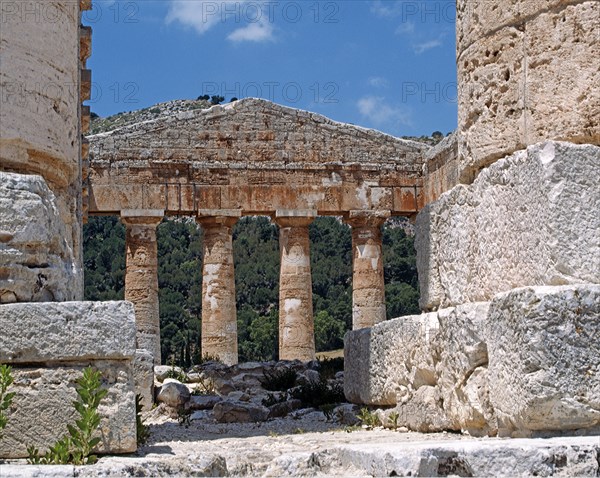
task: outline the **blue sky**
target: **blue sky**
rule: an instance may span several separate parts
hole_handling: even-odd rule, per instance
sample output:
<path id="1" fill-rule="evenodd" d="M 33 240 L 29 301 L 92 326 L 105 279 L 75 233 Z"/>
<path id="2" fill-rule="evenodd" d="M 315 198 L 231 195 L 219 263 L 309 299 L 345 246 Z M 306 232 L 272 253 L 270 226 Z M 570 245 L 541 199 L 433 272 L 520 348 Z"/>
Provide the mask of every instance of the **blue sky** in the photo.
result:
<path id="1" fill-rule="evenodd" d="M 138 109 L 173 99 L 194 99 L 203 94 L 219 94 L 227 98 L 257 96 L 296 108 L 318 112 L 336 120 L 373 128 L 395 135 L 428 135 L 437 130 L 446 133 L 456 129 L 455 0 L 307 1 L 162 0 L 114 1 L 94 0 L 94 9 L 83 14 L 83 23 L 93 27 L 92 57 L 87 61 L 93 78 L 91 109 L 102 116 Z"/>

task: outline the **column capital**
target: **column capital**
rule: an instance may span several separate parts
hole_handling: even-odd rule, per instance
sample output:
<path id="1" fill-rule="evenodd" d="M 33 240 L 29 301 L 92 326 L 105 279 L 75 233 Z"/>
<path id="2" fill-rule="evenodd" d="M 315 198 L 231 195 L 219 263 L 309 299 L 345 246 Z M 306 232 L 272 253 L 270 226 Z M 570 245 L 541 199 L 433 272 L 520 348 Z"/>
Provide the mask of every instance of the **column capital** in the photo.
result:
<path id="1" fill-rule="evenodd" d="M 317 216 L 317 210 L 277 210 L 272 217 L 273 221 L 279 226 L 283 228 L 288 227 L 308 227 L 314 220 Z"/>
<path id="2" fill-rule="evenodd" d="M 141 225 L 156 226 L 164 219 L 164 210 L 136 209 L 125 209 L 121 211 L 120 218 L 123 223 L 127 225 Z"/>
<path id="3" fill-rule="evenodd" d="M 232 227 L 238 221 L 241 216 L 241 211 L 239 211 L 239 214 L 227 214 L 227 211 L 223 210 L 214 210 L 215 215 L 199 214 L 196 218 L 196 222 L 204 228 L 223 226 L 224 227 Z"/>
<path id="4" fill-rule="evenodd" d="M 391 217 L 391 211 L 387 210 L 376 210 L 372 211 L 366 210 L 350 210 L 344 217 L 344 221 L 352 227 L 381 227 L 385 222 L 385 221 Z"/>

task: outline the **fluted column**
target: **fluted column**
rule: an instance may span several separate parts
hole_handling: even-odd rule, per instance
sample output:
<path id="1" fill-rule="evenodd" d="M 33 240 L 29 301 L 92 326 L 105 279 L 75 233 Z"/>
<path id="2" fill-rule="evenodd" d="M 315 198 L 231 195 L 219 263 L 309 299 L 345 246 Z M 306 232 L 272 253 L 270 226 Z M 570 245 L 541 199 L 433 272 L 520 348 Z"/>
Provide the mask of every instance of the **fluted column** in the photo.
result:
<path id="1" fill-rule="evenodd" d="M 160 330 L 158 284 L 157 269 L 157 251 L 156 228 L 163 218 L 163 210 L 123 210 L 121 214 L 121 220 L 126 226 L 126 263 L 125 286 L 125 300 L 131 301 L 134 305 L 136 318 L 136 348 L 148 350 L 153 356 L 155 364 L 161 364 Z"/>
<path id="2" fill-rule="evenodd" d="M 389 216 L 389 212 L 373 212 L 351 211 L 346 220 L 352 229 L 353 267 L 353 330 L 370 327 L 386 319 L 385 289 L 384 277 L 381 227 Z"/>
<path id="3" fill-rule="evenodd" d="M 202 315 L 201 348 L 202 355 L 208 355 L 217 357 L 224 363 L 228 365 L 238 364 L 237 318 L 233 251 L 232 238 L 232 227 L 237 221 L 239 216 L 215 216 L 213 217 L 199 217 L 197 220 L 204 230 L 203 280 L 202 287 Z"/>
<path id="4" fill-rule="evenodd" d="M 312 284 L 310 260 L 310 253 L 309 226 L 314 219 L 314 213 L 302 216 L 292 216 L 293 212 L 286 215 L 278 213 L 275 219 L 280 228 L 280 257 L 281 261 L 280 270 L 279 299 L 279 360 L 294 360 L 309 361 L 315 359 L 314 324 L 312 298 Z"/>

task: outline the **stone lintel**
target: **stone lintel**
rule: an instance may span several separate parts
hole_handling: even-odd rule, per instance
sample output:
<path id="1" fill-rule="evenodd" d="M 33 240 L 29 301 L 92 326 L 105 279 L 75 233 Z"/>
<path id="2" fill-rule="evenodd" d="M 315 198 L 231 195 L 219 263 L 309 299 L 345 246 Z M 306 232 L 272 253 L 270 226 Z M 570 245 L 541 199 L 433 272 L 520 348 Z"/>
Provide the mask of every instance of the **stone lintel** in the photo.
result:
<path id="1" fill-rule="evenodd" d="M 317 211 L 313 209 L 295 209 L 291 210 L 285 209 L 278 209 L 275 213 L 275 218 L 292 218 L 296 217 L 303 218 L 317 218 Z"/>
<path id="2" fill-rule="evenodd" d="M 164 216 L 164 210 L 154 209 L 122 209 L 121 212 L 121 218 L 140 217 L 159 217 L 162 219 Z"/>
<path id="3" fill-rule="evenodd" d="M 242 209 L 199 209 L 197 212 L 197 216 L 198 220 L 202 220 L 206 218 L 220 217 L 229 218 L 240 218 L 242 215 Z"/>

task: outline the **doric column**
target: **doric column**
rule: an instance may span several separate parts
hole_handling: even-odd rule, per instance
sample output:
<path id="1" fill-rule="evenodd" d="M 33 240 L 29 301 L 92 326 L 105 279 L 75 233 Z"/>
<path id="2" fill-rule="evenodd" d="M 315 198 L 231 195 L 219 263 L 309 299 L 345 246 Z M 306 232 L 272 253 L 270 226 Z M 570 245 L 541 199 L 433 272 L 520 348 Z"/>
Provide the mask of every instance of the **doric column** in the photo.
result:
<path id="1" fill-rule="evenodd" d="M 157 268 L 157 251 L 156 228 L 163 218 L 164 210 L 122 210 L 121 215 L 121 220 L 126 226 L 126 263 L 125 286 L 125 300 L 131 301 L 134 305 L 136 318 L 136 345 L 138 349 L 146 349 L 153 355 L 155 364 L 161 364 L 160 331 L 158 285 Z"/>
<path id="2" fill-rule="evenodd" d="M 351 211 L 345 221 L 352 227 L 353 269 L 353 330 L 370 327 L 386 319 L 385 289 L 384 277 L 381 226 L 390 215 L 389 211 L 366 212 L 360 211 Z"/>
<path id="3" fill-rule="evenodd" d="M 200 215 L 197 220 L 204 230 L 203 280 L 202 285 L 202 313 L 201 352 L 203 356 L 208 355 L 216 357 L 227 365 L 238 364 L 237 318 L 233 251 L 232 238 L 232 228 L 241 215 L 241 211 L 214 211 L 221 214 L 227 213 L 227 215 L 211 216 Z"/>
<path id="4" fill-rule="evenodd" d="M 280 259 L 279 310 L 279 359 L 309 361 L 315 359 L 314 326 L 312 296 L 312 284 L 310 260 L 310 253 L 309 226 L 316 215 L 316 211 L 278 211 L 274 220 L 280 226 Z"/>

